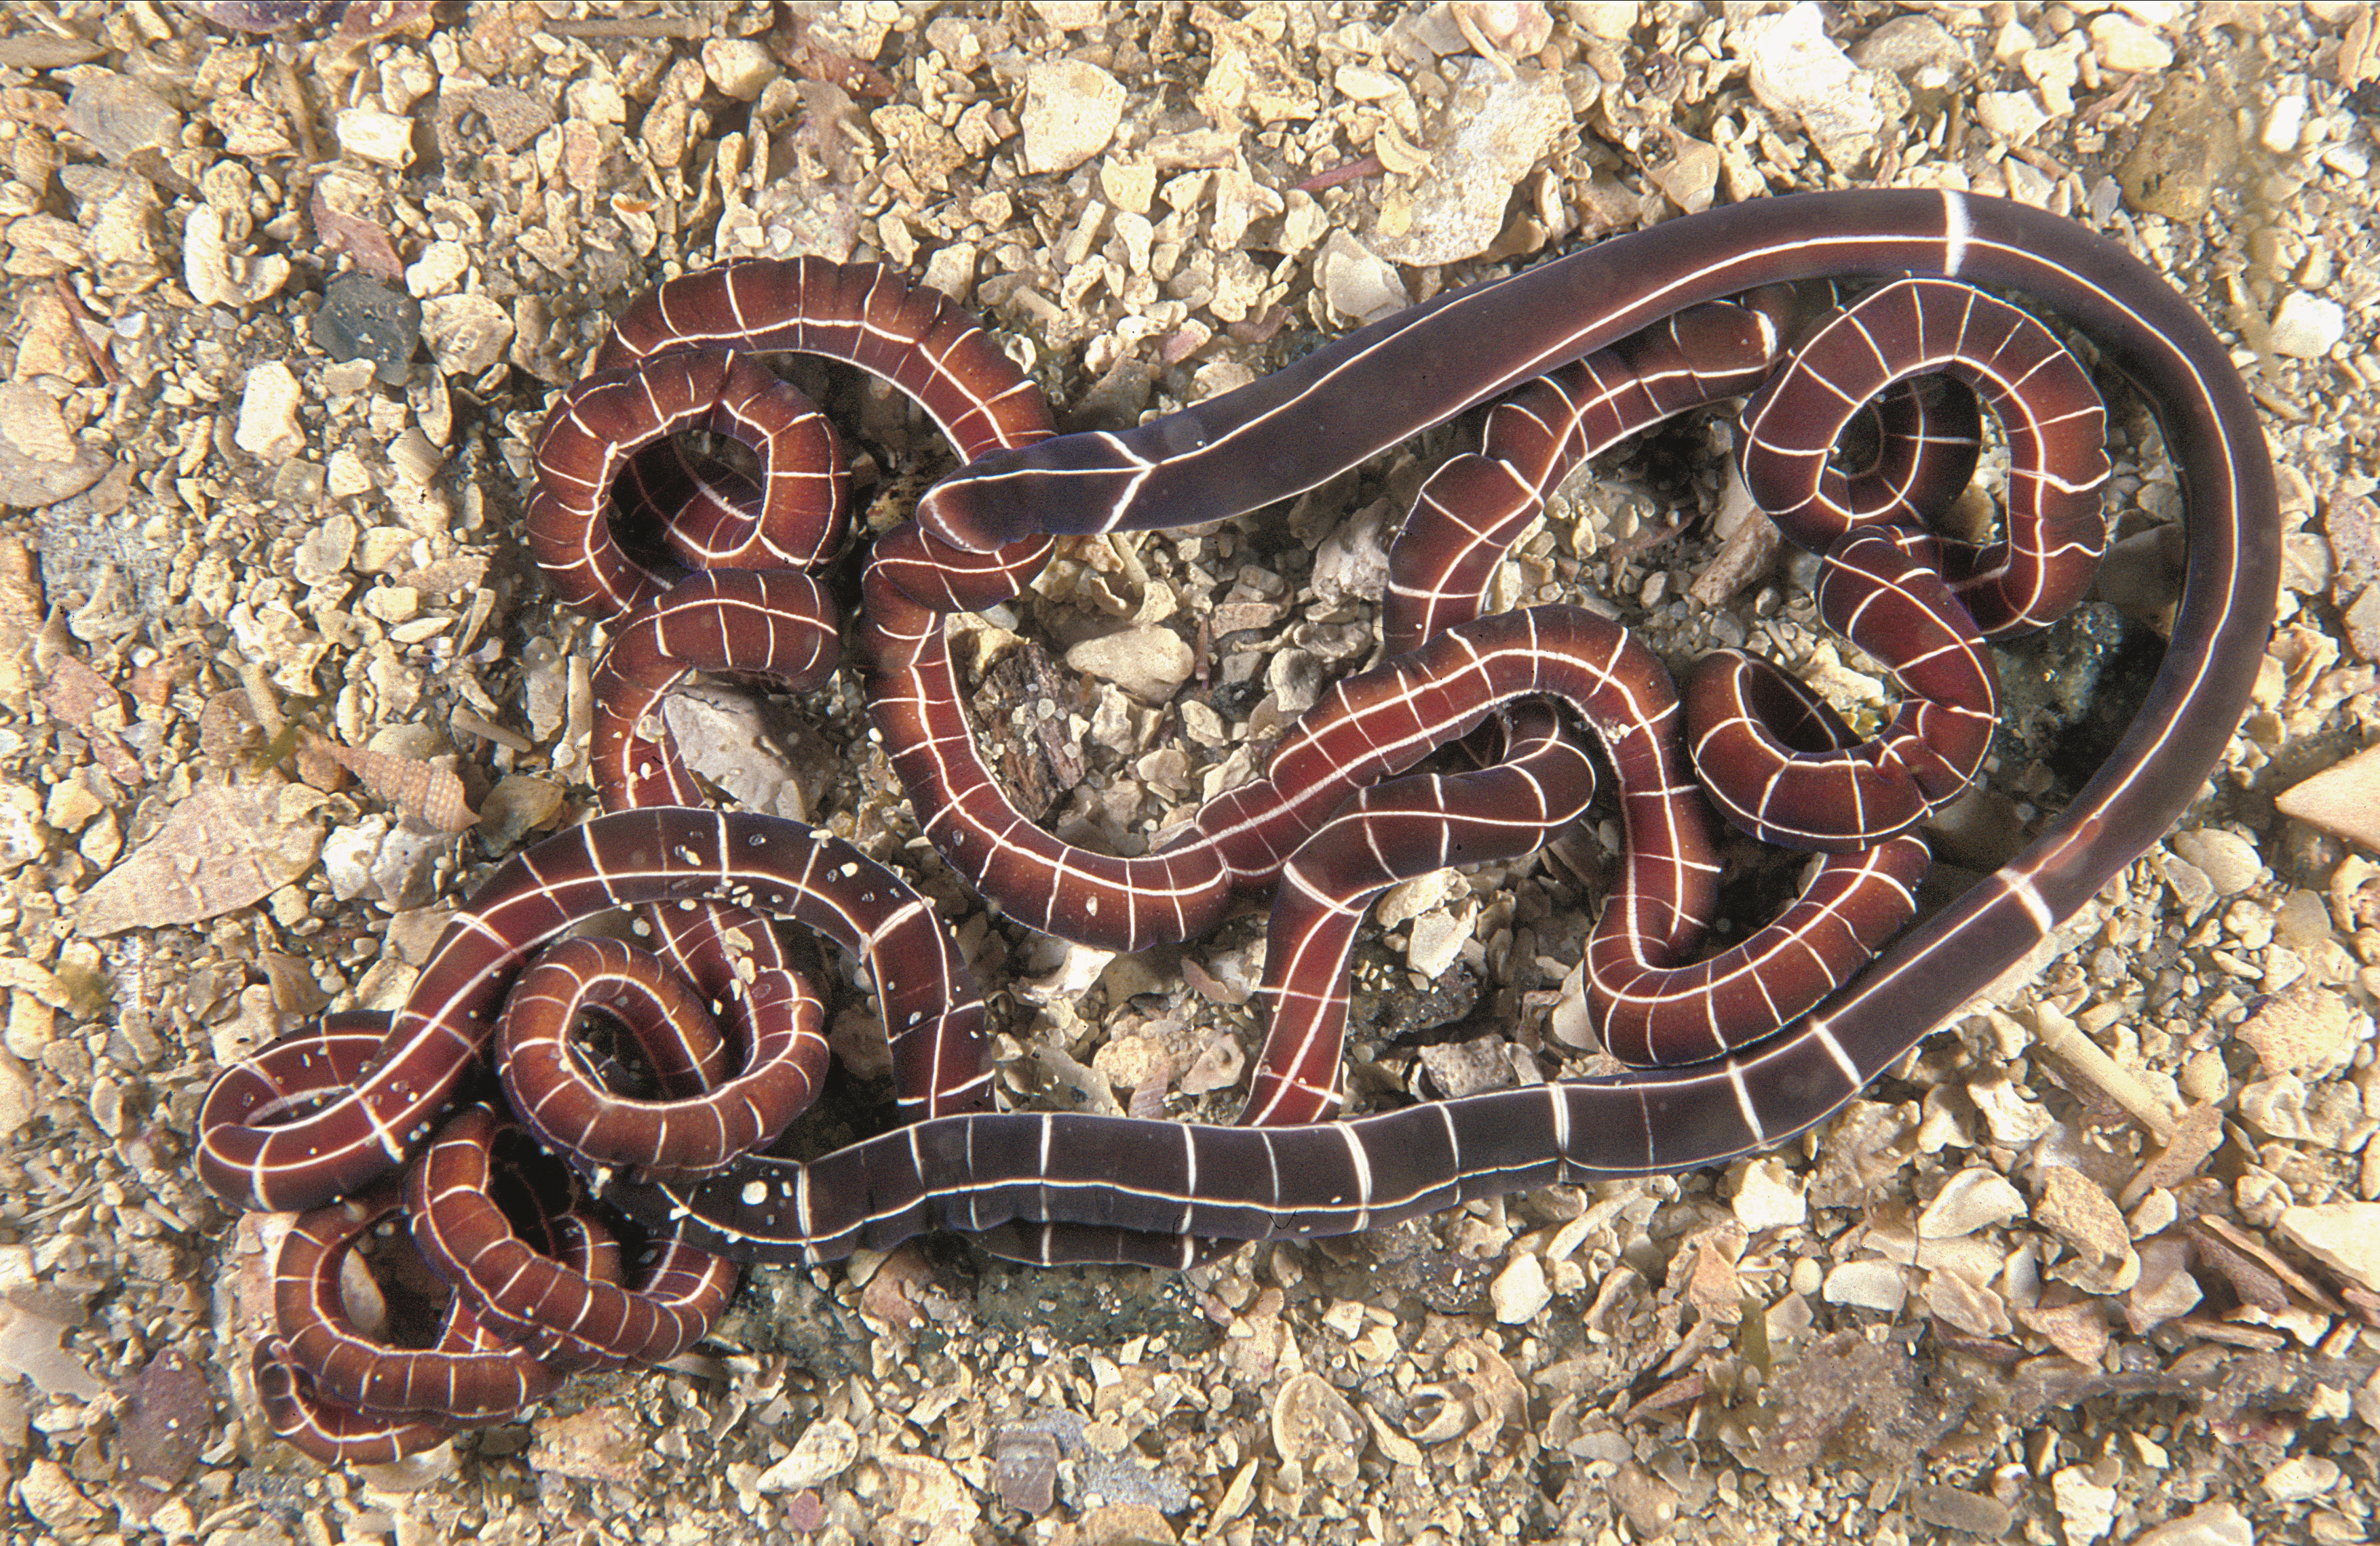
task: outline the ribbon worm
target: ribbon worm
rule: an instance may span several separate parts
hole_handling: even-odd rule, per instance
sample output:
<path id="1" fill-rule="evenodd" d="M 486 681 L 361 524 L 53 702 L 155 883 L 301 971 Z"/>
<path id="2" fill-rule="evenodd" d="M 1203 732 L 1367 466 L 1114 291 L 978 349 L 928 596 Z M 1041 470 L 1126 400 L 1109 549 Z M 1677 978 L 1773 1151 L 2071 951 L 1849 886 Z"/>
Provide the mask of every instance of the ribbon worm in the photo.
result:
<path id="1" fill-rule="evenodd" d="M 615 622 L 595 754 L 606 815 L 512 859 L 458 918 L 386 1033 L 313 1032 L 223 1076 L 201 1115 L 208 1183 L 253 1205 L 313 1207 L 371 1184 L 420 1148 L 500 1019 L 517 1017 L 511 1099 L 544 1140 L 573 1149 L 599 1193 L 674 1240 L 627 1290 L 558 1202 L 542 1244 L 498 1231 L 483 1202 L 509 1129 L 485 1111 L 455 1117 L 410 1174 L 415 1227 L 475 1316 L 457 1348 L 499 1331 L 544 1368 L 665 1355 L 725 1292 L 709 1255 L 810 1262 L 946 1226 L 1034 1258 L 1184 1262 L 1210 1241 L 1356 1231 L 1524 1185 L 1704 1166 L 1823 1121 L 2156 839 L 2193 797 L 2245 705 L 2277 591 L 2278 521 L 2261 430 L 2219 341 L 2153 273 L 2081 228 L 2022 207 L 1941 192 L 1864 192 L 1771 199 L 1670 223 L 1375 323 L 1250 386 L 1122 433 L 1053 437 L 1038 397 L 953 305 L 873 268 L 745 261 L 671 284 L 635 306 L 541 438 L 530 537 L 565 599 Z M 1012 920 L 1111 949 L 1196 936 L 1240 892 L 1274 891 L 1264 1042 L 1239 1126 L 989 1110 L 981 1007 L 939 919 L 896 878 L 829 837 L 764 816 L 707 813 L 650 710 L 688 670 L 732 670 L 808 682 L 834 670 L 844 632 L 809 568 L 841 546 L 832 431 L 747 356 L 787 348 L 868 368 L 916 396 L 968 464 L 870 553 L 857 646 L 876 724 L 928 838 Z M 1280 500 L 1505 393 L 1482 443 L 1429 479 L 1392 556 L 1384 664 L 1331 686 L 1252 781 L 1216 796 L 1159 852 L 1125 860 L 1064 844 L 1014 812 L 975 751 L 941 618 L 1014 596 L 1050 555 L 1051 536 L 1213 521 Z M 1493 567 L 1579 459 L 1670 414 L 1747 392 L 1744 473 L 1792 537 L 1824 555 L 1823 613 L 1896 671 L 1903 708 L 1865 744 L 1796 684 L 1749 660 L 1706 668 L 1680 710 L 1660 664 L 1617 625 L 1574 606 L 1479 616 Z M 1629 851 L 1585 962 L 1599 1033 L 1635 1070 L 1338 1120 L 1347 946 L 1368 896 L 1406 875 L 1533 849 L 1586 806 L 1593 772 L 1546 694 L 1594 728 L 1615 773 Z M 2053 335 L 1978 283 L 2038 300 L 2134 380 L 2158 416 L 2185 492 L 2189 565 L 2173 639 L 2140 715 L 2100 773 L 2019 858 L 1898 940 L 1926 853 L 1907 829 L 1965 785 L 1988 747 L 1997 686 L 1982 641 L 2044 624 L 2083 591 L 2103 542 L 2104 414 L 2083 371 Z M 799 1114 L 824 1067 L 816 997 L 777 953 L 771 917 L 820 930 L 863 961 L 884 1010 L 905 1126 L 805 1164 L 742 1152 Z M 277 1429 L 320 1454 L 423 1436 L 512 1394 L 492 1381 L 418 1421 L 383 1398 L 395 1370 L 348 1378 L 298 1347 L 313 1320 L 292 1313 L 259 1370 Z M 1831 852 L 1788 911 L 1730 951 L 1695 961 L 1717 878 L 1707 791 L 1748 832 Z M 2013 458 L 2004 542 L 1964 548 L 1922 527 L 1974 462 L 1981 407 L 1998 419 Z M 589 1004 L 630 1021 L 668 1090 L 648 1108 L 567 1077 L 569 1024 Z M 530 955 L 580 919 L 644 906 L 653 953 Z M 1847 275 L 1887 281 L 1797 342 L 1783 285 Z M 691 425 L 747 441 L 762 459 L 757 484 L 699 463 L 667 438 Z M 1503 755 L 1473 774 L 1409 771 L 1502 709 Z M 1838 445 L 1858 415 L 1873 416 L 1876 455 L 1845 478 Z M 663 964 L 687 971 L 693 991 L 657 985 Z"/>

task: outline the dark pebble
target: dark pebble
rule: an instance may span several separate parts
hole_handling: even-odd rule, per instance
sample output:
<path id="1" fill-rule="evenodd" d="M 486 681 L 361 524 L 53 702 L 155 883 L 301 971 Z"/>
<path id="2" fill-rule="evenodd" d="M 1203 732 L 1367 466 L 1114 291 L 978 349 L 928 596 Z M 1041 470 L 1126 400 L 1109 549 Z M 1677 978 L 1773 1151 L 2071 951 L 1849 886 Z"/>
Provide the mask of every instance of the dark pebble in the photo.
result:
<path id="1" fill-rule="evenodd" d="M 415 298 L 362 275 L 350 274 L 333 281 L 311 324 L 314 343 L 336 362 L 365 358 L 374 361 L 380 381 L 395 387 L 404 383 L 419 334 L 421 308 Z"/>
<path id="2" fill-rule="evenodd" d="M 229 29 L 250 33 L 264 34 L 285 30 L 311 21 L 334 7 L 324 0 L 202 0 L 194 7 L 209 20 Z"/>
<path id="3" fill-rule="evenodd" d="M 170 1348 L 158 1353 L 146 1364 L 116 1421 L 124 1465 L 131 1476 L 169 1491 L 186 1478 L 213 1433 L 213 1405 L 208 1381 L 185 1353 Z"/>

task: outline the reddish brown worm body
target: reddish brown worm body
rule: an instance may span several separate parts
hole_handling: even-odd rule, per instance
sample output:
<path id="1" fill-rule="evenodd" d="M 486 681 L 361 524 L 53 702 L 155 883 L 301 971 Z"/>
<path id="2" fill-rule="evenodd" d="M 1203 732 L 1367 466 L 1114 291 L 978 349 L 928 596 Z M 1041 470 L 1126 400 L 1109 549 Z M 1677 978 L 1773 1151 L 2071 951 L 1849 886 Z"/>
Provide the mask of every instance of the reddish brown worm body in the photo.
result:
<path id="1" fill-rule="evenodd" d="M 284 1240 L 275 1269 L 276 1315 L 291 1365 L 304 1371 L 320 1395 L 350 1407 L 385 1414 L 432 1413 L 475 1422 L 505 1417 L 556 1389 L 560 1374 L 516 1345 L 481 1346 L 479 1318 L 459 1297 L 450 1301 L 439 1346 L 419 1351 L 391 1347 L 367 1338 L 349 1323 L 340 1292 L 340 1263 L 361 1237 L 398 1211 L 395 1189 L 383 1187 L 301 1215 Z"/>
<path id="2" fill-rule="evenodd" d="M 494 1196 L 495 1169 L 504 1142 L 519 1136 L 484 1105 L 472 1105 L 446 1120 L 407 1176 L 405 1199 L 418 1247 L 460 1293 L 468 1293 L 481 1322 L 537 1355 L 571 1370 L 666 1361 L 706 1334 L 737 1282 L 733 1264 L 674 1240 L 662 1245 L 634 1287 L 611 1282 L 536 1248 L 517 1234 Z"/>
<path id="3" fill-rule="evenodd" d="M 734 1078 L 704 1080 L 698 1093 L 673 1099 L 638 1100 L 614 1094 L 595 1081 L 575 1058 L 569 1038 L 581 1014 L 602 1010 L 631 1026 L 659 1078 L 679 1068 L 693 1071 L 685 1039 L 698 1026 L 707 1046 L 718 1034 L 706 1004 L 656 956 L 612 938 L 580 937 L 559 941 L 539 955 L 508 996 L 496 1046 L 499 1072 L 519 1118 L 549 1147 L 593 1164 L 694 1174 L 720 1168 L 743 1153 L 769 1145 L 811 1104 L 827 1054 L 822 1000 L 797 973 L 783 970 L 758 976 L 748 988 L 754 1025 L 771 1032 L 749 1047 L 745 1067 Z"/>
<path id="4" fill-rule="evenodd" d="M 1250 387 L 1126 432 L 1053 438 L 1038 397 L 954 306 L 872 268 L 743 262 L 666 285 L 632 308 L 541 440 L 533 537 L 568 599 L 618 622 L 597 753 L 608 815 L 516 857 L 472 900 L 374 1053 L 273 1052 L 218 1084 L 201 1160 L 211 1185 L 261 1203 L 318 1201 L 368 1183 L 421 1143 L 533 948 L 596 912 L 661 904 L 647 927 L 725 1015 L 740 1062 L 686 1045 L 684 1129 L 561 1077 L 577 1009 L 614 990 L 667 1023 L 701 1018 L 634 971 L 565 958 L 532 997 L 518 1101 L 580 1155 L 603 1195 L 692 1250 L 815 1262 L 937 1226 L 987 1232 L 1030 1257 L 1184 1261 L 1204 1241 L 1355 1230 L 1538 1181 L 1693 1167 L 1769 1143 L 1824 1118 L 2165 829 L 2236 722 L 2277 586 L 2277 517 L 2256 421 L 2217 342 L 2155 277 L 2094 237 L 2034 211 L 1955 195 L 1876 192 L 1774 200 L 1670 223 L 1375 324 Z M 968 464 L 871 552 L 859 649 L 878 731 L 929 839 L 1009 919 L 1112 949 L 1192 936 L 1239 891 L 1277 888 L 1265 992 L 1271 1021 L 1239 1127 L 987 1111 L 980 1006 L 932 910 L 845 847 L 782 821 L 703 812 L 651 709 L 689 669 L 808 680 L 832 670 L 841 626 L 802 568 L 838 547 L 840 527 L 777 514 L 832 478 L 789 447 L 820 432 L 745 356 L 795 349 L 861 365 L 910 392 Z M 1257 780 L 1219 795 L 1158 853 L 1130 860 L 1085 852 L 1024 821 L 974 749 L 941 617 L 1016 595 L 1062 535 L 1216 519 L 1304 489 L 1419 429 L 1513 389 L 1482 444 L 1429 481 L 1390 566 L 1389 659 L 1337 684 L 1287 733 Z M 1619 627 L 1571 606 L 1478 617 L 1495 566 L 1579 457 L 1663 416 L 1757 386 L 1743 429 L 1746 478 L 1825 559 L 1822 611 L 1897 675 L 1904 704 L 1883 735 L 1864 744 L 1801 691 L 1757 668 L 1725 666 L 1694 690 L 1701 781 L 1748 831 L 1837 853 L 1782 917 L 1723 956 L 1694 961 L 1716 881 L 1712 827 L 1665 670 Z M 1606 1045 L 1648 1069 L 1330 1122 L 1339 1106 L 1345 947 L 1367 895 L 1420 869 L 1526 851 L 1585 807 L 1591 771 L 1546 695 L 1594 729 L 1612 767 L 1630 852 L 1587 948 L 1585 977 Z M 2174 642 L 2140 721 L 2091 787 L 2018 861 L 1895 943 L 1925 852 L 1903 830 L 1963 785 L 1988 748 L 1995 684 L 1980 639 L 2040 624 L 2082 589 L 2103 540 L 2104 416 L 2079 367 L 2041 326 L 1966 280 L 2041 298 L 2140 384 L 2163 419 L 2188 496 L 2191 568 Z M 526 1345 L 571 1363 L 650 1355 L 692 1335 L 714 1281 L 690 1254 L 638 1291 L 554 1266 L 556 1250 L 506 1243 L 482 1199 L 502 1124 L 467 1113 L 412 1174 L 416 1226 L 477 1308 Z M 774 954 L 757 976 L 741 942 L 779 915 L 827 933 L 860 959 L 885 1010 L 905 1125 L 808 1163 L 723 1152 L 808 1101 L 821 1049 Z M 1978 403 L 1998 418 L 2014 460 L 2004 543 L 1967 550 L 1917 528 L 1975 458 Z M 1835 272 L 1888 281 L 1788 350 L 1773 286 Z M 691 424 L 753 440 L 767 471 L 752 487 L 662 442 Z M 1512 711 L 1503 758 L 1474 774 L 1409 771 L 1500 707 Z M 1867 414 L 1878 448 L 1864 477 L 1840 477 L 1843 430 Z M 658 521 L 659 537 L 622 543 L 613 513 Z"/>

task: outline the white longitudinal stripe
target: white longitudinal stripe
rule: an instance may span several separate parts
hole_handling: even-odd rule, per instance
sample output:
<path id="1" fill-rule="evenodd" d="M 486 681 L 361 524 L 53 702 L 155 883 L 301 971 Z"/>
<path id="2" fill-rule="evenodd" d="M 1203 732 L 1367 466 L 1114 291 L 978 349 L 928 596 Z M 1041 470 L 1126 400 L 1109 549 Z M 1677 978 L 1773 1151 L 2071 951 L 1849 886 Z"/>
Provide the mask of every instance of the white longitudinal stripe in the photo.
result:
<path id="1" fill-rule="evenodd" d="M 1184 1153 L 1184 1195 L 1180 1212 L 1172 1232 L 1184 1237 L 1189 1237 L 1197 1202 L 1201 1195 L 1197 1150 L 1197 1135 L 1189 1126 L 1182 1125 L 1177 1129 Z"/>

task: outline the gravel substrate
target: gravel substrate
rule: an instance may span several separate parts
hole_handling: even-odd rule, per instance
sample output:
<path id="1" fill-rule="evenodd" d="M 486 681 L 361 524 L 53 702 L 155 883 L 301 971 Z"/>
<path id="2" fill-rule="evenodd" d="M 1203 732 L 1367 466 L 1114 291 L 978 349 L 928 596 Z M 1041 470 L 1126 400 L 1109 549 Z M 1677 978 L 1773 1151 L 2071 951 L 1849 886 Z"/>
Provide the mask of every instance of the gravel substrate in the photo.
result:
<path id="1" fill-rule="evenodd" d="M 1018 6 L 26 2 L 0 11 L 0 259 L 13 363 L 0 405 L 0 1439 L 6 1540 L 278 1541 L 2362 1541 L 2380 1487 L 2380 1093 L 2370 1009 L 2380 983 L 2380 805 L 2355 755 L 2379 714 L 2373 140 L 2380 39 L 2364 6 L 1536 4 Z M 504 855 L 587 813 L 588 677 L 602 632 L 555 604 L 521 541 L 531 445 L 543 411 L 630 298 L 662 279 L 747 254 L 889 260 L 965 299 L 1047 391 L 1063 429 L 1118 426 L 1247 382 L 1373 316 L 1682 212 L 1810 187 L 1954 187 L 2046 206 L 2126 244 L 2203 309 L 2266 412 L 2289 537 L 2281 617 L 2250 717 L 2183 828 L 2117 879 L 2039 964 L 1810 1137 L 1712 1174 L 1527 1192 L 1355 1239 L 1241 1249 L 1190 1273 L 1014 1267 L 944 1238 L 820 1271 L 758 1270 L 716 1336 L 668 1369 L 580 1379 L 532 1413 L 392 1466 L 328 1472 L 269 1437 L 246 1368 L 270 1305 L 269 1220 L 226 1211 L 192 1175 L 192 1114 L 219 1066 L 322 1009 L 397 1005 L 444 917 Z M 1030 598 L 971 632 L 990 720 L 1065 835 L 1132 850 L 1232 782 L 1322 686 L 1374 658 L 1380 536 L 1475 417 L 1276 510 L 1189 531 L 1071 541 Z M 934 898 L 986 987 L 1009 1103 L 1229 1120 L 1257 1034 L 1258 910 L 1187 946 L 1109 960 L 989 918 L 922 840 L 848 681 L 791 698 L 712 683 L 670 710 L 729 798 L 836 830 Z M 1532 861 L 1399 887 L 1362 938 L 1350 1093 L 1356 1110 L 1573 1069 L 1574 967 L 1608 861 L 1592 830 Z M 1636 625 L 1674 667 L 1722 644 L 1774 655 L 1858 711 L 1885 703 L 1872 667 L 1815 623 L 1806 565 L 1732 536 L 1725 419 L 1704 416 L 1575 477 L 1503 574 L 1500 602 L 1579 599 Z M 2009 731 L 1952 857 L 1977 867 L 2068 798 L 2145 680 L 2176 592 L 2180 495 L 2142 405 L 2115 393 L 2117 547 L 2093 608 L 2008 659 Z M 844 427 L 869 525 L 895 521 L 948 458 L 905 401 L 846 372 L 801 369 Z M 845 971 L 835 1032 L 864 1117 L 882 1053 Z"/>

